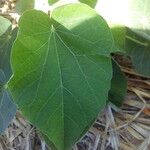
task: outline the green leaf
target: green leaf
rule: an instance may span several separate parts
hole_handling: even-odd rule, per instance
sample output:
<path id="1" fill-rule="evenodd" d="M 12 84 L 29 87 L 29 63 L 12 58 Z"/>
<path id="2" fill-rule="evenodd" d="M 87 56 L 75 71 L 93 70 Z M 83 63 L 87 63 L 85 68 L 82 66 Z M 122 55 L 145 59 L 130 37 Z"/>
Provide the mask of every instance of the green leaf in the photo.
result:
<path id="1" fill-rule="evenodd" d="M 41 135 L 42 139 L 43 138 L 47 145 L 49 149 L 56 150 L 57 150 L 57 149 L 54 144 L 54 143 L 51 142 L 47 136 L 40 132 L 39 135 Z"/>
<path id="2" fill-rule="evenodd" d="M 114 38 L 114 47 L 113 52 L 120 52 L 125 53 L 125 47 L 126 33 L 127 31 L 125 26 L 121 26 L 117 25 L 119 26 L 115 25 L 117 26 L 111 28 L 112 33 Z"/>
<path id="3" fill-rule="evenodd" d="M 127 82 L 125 77 L 118 64 L 113 60 L 112 59 L 113 73 L 113 77 L 111 81 L 111 88 L 109 92 L 109 101 L 110 101 L 114 104 L 119 107 L 122 106 L 126 93 L 127 87 L 126 89 L 127 85 Z"/>
<path id="4" fill-rule="evenodd" d="M 125 2 L 121 1 L 111 0 L 100 0 L 96 9 L 97 9 L 98 13 L 102 15 L 107 22 L 108 22 L 109 26 L 111 29 L 114 39 L 114 47 L 112 52 L 114 53 L 118 52 L 125 53 L 125 42 L 126 38 L 125 38 L 127 30 L 127 28 L 124 23 L 123 21 L 125 21 L 122 19 L 126 19 L 126 11 L 124 12 L 122 11 L 126 10 L 126 6 L 124 9 L 120 9 L 122 3 L 126 3 L 126 0 Z"/>
<path id="5" fill-rule="evenodd" d="M 11 26 L 9 26 L 9 27 L 5 33 L 4 32 L 2 36 L 0 36 L 0 134 L 2 134 L 8 126 L 10 122 L 13 118 L 16 112 L 16 106 L 12 100 L 12 98 L 9 93 L 9 92 L 6 88 L 6 84 L 10 77 L 12 73 L 11 74 L 10 59 L 10 53 L 12 45 L 16 36 L 16 29 L 12 31 Z"/>
<path id="6" fill-rule="evenodd" d="M 133 65 L 138 73 L 142 74 L 146 76 L 149 76 L 150 78 L 150 47 L 137 46 L 132 50 L 131 55 L 131 57 Z"/>
<path id="7" fill-rule="evenodd" d="M 100 4 L 98 8 L 99 13 L 108 21 L 110 26 L 111 26 L 114 24 L 125 26 L 129 28 L 141 36 L 148 40 L 150 40 L 150 10 L 150 1 L 148 0 L 129 0 L 125 1 L 111 0 L 100 0 Z"/>
<path id="8" fill-rule="evenodd" d="M 57 2 L 59 0 L 48 0 L 48 3 L 51 5 Z"/>
<path id="9" fill-rule="evenodd" d="M 7 19 L 1 16 L 0 17 L 0 36 L 4 34 L 8 29 L 11 25 L 11 22 Z"/>
<path id="10" fill-rule="evenodd" d="M 5 85 L 4 85 L 6 81 L 5 78 L 5 76 L 2 70 L 0 70 L 0 134 L 2 134 L 8 126 L 10 122 L 13 118 L 15 116 L 16 110 L 16 106 L 13 102 L 11 97 L 7 89 L 5 89 Z"/>
<path id="11" fill-rule="evenodd" d="M 16 113 L 16 106 L 13 102 L 7 90 L 3 90 L 5 91 L 0 92 L 0 105 L 1 103 L 0 108 L 0 134 L 2 134 L 8 126 L 10 122 L 14 117 Z"/>
<path id="12" fill-rule="evenodd" d="M 150 56 L 150 41 L 146 40 L 145 38 L 141 37 L 137 34 L 132 31 L 128 30 L 128 32 L 126 38 L 126 45 L 125 43 L 126 47 L 125 48 L 127 53 L 131 58 L 133 66 L 137 72 L 145 76 L 150 76 L 150 58 L 149 60 Z"/>
<path id="13" fill-rule="evenodd" d="M 79 1 L 88 5 L 93 8 L 96 6 L 98 0 L 79 0 Z"/>
<path id="14" fill-rule="evenodd" d="M 6 81 L 8 81 L 8 80 L 12 74 L 10 63 L 10 54 L 13 43 L 16 37 L 17 32 L 17 28 L 16 27 L 13 31 L 11 28 L 11 25 L 6 32 L 1 36 L 0 37 L 0 69 L 3 70 L 4 73 L 6 77 Z"/>
<path id="15" fill-rule="evenodd" d="M 150 10 L 149 12 L 150 5 L 150 1 L 146 0 L 141 1 L 141 0 L 120 1 L 116 0 L 101 0 L 97 11 L 106 19 L 109 24 L 110 28 L 111 26 L 112 32 L 115 28 L 115 32 L 113 32 L 113 35 L 115 40 L 115 44 L 118 48 L 119 45 L 119 49 L 122 50 L 124 49 L 125 42 L 125 38 L 127 30 L 126 31 L 127 28 L 126 27 L 133 31 L 140 36 L 148 40 L 150 40 L 150 20 L 149 22 L 150 16 Z M 118 26 L 120 26 L 123 28 L 118 28 Z M 119 36 L 117 35 L 122 34 Z M 127 46 L 125 46 L 125 47 L 129 47 Z"/>
<path id="16" fill-rule="evenodd" d="M 19 22 L 19 33 L 13 47 L 12 56 L 11 61 L 14 75 L 9 83 L 9 87 L 15 101 L 22 112 L 27 118 L 31 122 L 39 128 L 52 142 L 58 150 L 66 150 L 71 149 L 72 145 L 85 133 L 99 113 L 105 106 L 109 91 L 112 74 L 112 70 L 110 54 L 113 43 L 112 35 L 108 26 L 104 20 L 92 9 L 86 5 L 82 4 L 72 4 L 60 7 L 53 11 L 51 18 L 43 12 L 34 10 L 30 11 L 24 13 Z"/>
<path id="17" fill-rule="evenodd" d="M 149 59 L 150 43 L 150 10 L 149 12 L 150 6 L 150 1 L 148 0 L 142 0 L 144 1 L 138 0 L 123 1 L 113 0 L 101 0 L 100 2 L 101 4 L 98 11 L 109 23 L 109 25 L 112 29 L 112 32 L 114 27 L 116 30 L 117 34 L 114 34 L 116 32 L 113 32 L 113 35 L 115 40 L 115 45 L 117 46 L 119 41 L 119 46 L 120 46 L 131 56 L 133 64 L 138 73 L 148 76 L 150 75 L 150 63 Z M 117 29 L 118 24 L 124 27 L 124 30 L 123 27 L 121 33 L 126 33 L 119 36 L 120 31 L 119 30 L 121 29 Z"/>
<path id="18" fill-rule="evenodd" d="M 150 18 L 150 1 L 148 0 L 142 0 L 144 1 L 138 0 L 132 0 L 129 5 L 129 23 L 127 24 L 130 29 L 137 33 L 137 34 L 150 41 L 150 20 L 149 22 Z"/>
<path id="19" fill-rule="evenodd" d="M 17 13 L 22 14 L 24 11 L 29 10 L 34 8 L 35 0 L 17 0 L 16 7 L 16 11 Z"/>

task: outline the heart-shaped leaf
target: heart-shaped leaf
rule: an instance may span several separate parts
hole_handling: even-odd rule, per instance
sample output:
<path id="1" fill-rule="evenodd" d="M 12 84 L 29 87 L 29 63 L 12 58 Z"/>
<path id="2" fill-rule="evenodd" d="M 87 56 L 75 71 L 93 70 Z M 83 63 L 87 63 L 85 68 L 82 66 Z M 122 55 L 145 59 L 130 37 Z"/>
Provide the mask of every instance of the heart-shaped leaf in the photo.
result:
<path id="1" fill-rule="evenodd" d="M 24 115 L 45 134 L 58 150 L 70 150 L 72 145 L 82 136 L 93 122 L 93 121 L 97 116 L 100 110 L 103 109 L 108 98 L 108 92 L 110 88 L 110 84 L 112 75 L 112 70 L 110 54 L 113 43 L 112 35 L 108 26 L 104 20 L 92 9 L 86 5 L 82 4 L 72 4 L 60 7 L 53 11 L 50 17 L 43 12 L 34 10 L 25 12 L 19 22 L 19 33 L 13 47 L 12 56 L 11 61 L 14 75 L 9 83 L 9 87 L 16 103 Z"/>

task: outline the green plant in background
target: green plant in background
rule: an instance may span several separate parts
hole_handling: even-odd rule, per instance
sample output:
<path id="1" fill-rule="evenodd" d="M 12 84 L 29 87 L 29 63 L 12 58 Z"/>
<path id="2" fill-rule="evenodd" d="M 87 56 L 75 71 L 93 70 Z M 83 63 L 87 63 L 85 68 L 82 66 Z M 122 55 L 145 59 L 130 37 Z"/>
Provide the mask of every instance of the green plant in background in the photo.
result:
<path id="1" fill-rule="evenodd" d="M 48 0 L 48 3 L 51 5 L 57 2 L 58 1 L 60 0 Z"/>
<path id="2" fill-rule="evenodd" d="M 16 37 L 17 30 L 12 30 L 11 22 L 5 18 L 0 16 L 0 134 L 4 132 L 4 131 L 8 126 L 8 125 L 14 116 L 16 112 L 16 105 L 13 103 L 11 95 L 10 95 L 6 85 L 8 81 L 12 74 L 12 73 L 10 65 L 10 53 L 12 45 Z"/>
<path id="3" fill-rule="evenodd" d="M 4 34 L 11 25 L 11 22 L 7 19 L 1 16 L 0 17 L 0 36 Z"/>
<path id="4" fill-rule="evenodd" d="M 85 133 L 93 123 L 100 111 L 105 108 L 107 103 L 111 102 L 117 106 L 121 106 L 126 92 L 126 80 L 119 66 L 111 56 L 112 53 L 120 53 L 131 56 L 134 66 L 139 73 L 149 76 L 149 33 L 144 30 L 134 30 L 133 26 L 128 26 L 121 23 L 113 23 L 109 21 L 100 8 L 101 15 L 109 22 L 110 29 L 106 22 L 95 10 L 89 7 L 95 7 L 97 1 L 79 1 L 86 4 L 71 4 L 62 6 L 57 8 L 49 15 L 41 11 L 35 10 L 29 10 L 24 13 L 24 10 L 33 8 L 35 1 L 27 1 L 25 2 L 20 0 L 17 4 L 17 8 L 21 8 L 20 13 L 23 13 L 18 23 L 19 29 L 16 41 L 15 41 L 17 29 L 12 31 L 11 24 L 7 19 L 0 17 L 0 67 L 0 134 L 4 131 L 15 114 L 16 110 L 16 105 L 25 117 L 40 130 L 46 141 L 53 149 L 64 150 L 69 150 Z M 12 73 L 10 65 L 10 51 L 12 46 L 11 59 Z M 58 1 L 48 0 L 49 4 L 53 4 Z M 106 7 L 101 0 L 101 7 Z M 108 5 L 112 1 L 108 0 Z M 141 4 L 138 0 L 136 4 Z M 136 10 L 137 7 L 131 8 Z M 139 9 L 137 12 L 141 13 Z"/>
<path id="5" fill-rule="evenodd" d="M 113 75 L 111 82 L 111 87 L 109 92 L 108 101 L 112 102 L 114 104 L 119 107 L 122 106 L 124 98 L 126 94 L 126 90 L 127 84 L 126 79 L 124 75 L 116 61 L 112 59 L 112 63 Z"/>
<path id="6" fill-rule="evenodd" d="M 25 11 L 29 9 L 30 9 L 34 8 L 35 2 L 37 0 L 18 0 L 16 4 L 16 12 L 19 14 L 21 14 Z"/>
<path id="7" fill-rule="evenodd" d="M 117 47 L 119 51 L 131 57 L 131 58 L 133 65 L 137 72 L 145 76 L 150 76 L 150 24 L 150 10 L 149 12 L 150 1 L 148 0 L 142 0 L 144 1 L 138 0 L 123 1 L 115 0 L 100 0 L 99 5 L 99 13 L 108 21 L 109 25 L 111 28 L 115 41 Z"/>

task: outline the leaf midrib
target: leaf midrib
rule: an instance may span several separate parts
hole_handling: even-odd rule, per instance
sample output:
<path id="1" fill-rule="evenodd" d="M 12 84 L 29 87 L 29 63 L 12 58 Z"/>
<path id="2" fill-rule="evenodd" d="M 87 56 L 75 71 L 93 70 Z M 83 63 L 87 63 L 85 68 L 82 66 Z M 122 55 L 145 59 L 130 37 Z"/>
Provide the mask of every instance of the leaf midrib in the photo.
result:
<path id="1" fill-rule="evenodd" d="M 93 92 L 93 98 L 94 96 L 96 103 L 97 101 L 97 105 L 98 103 L 99 105 L 98 98 L 91 85 L 87 79 L 88 77 L 87 78 L 81 66 L 80 65 L 79 61 L 78 61 L 77 57 L 73 52 L 68 46 L 62 39 L 56 31 L 55 33 L 59 39 L 61 43 L 65 46 L 72 55 L 74 58 L 76 63 L 79 68 L 79 69 L 85 80 L 88 86 L 90 91 L 91 91 L 92 94 Z M 76 124 L 79 125 L 77 123 L 68 116 L 65 114 L 63 115 L 65 116 Z M 88 58 L 89 59 L 91 58 L 86 57 L 88 56 L 84 55 L 83 56 Z M 62 84 L 62 89 L 64 87 L 65 88 Z M 58 55 L 58 50 L 57 53 Z M 65 148 L 65 143 L 64 146 Z M 60 63 L 59 64 L 60 66 Z M 65 137 L 64 138 L 65 140 Z"/>
<path id="2" fill-rule="evenodd" d="M 64 86 L 63 85 L 62 73 L 61 69 L 60 60 L 57 47 L 56 42 L 56 37 L 54 36 L 56 35 L 59 39 L 62 44 L 66 47 L 73 56 L 78 66 L 80 71 L 85 79 L 86 82 L 90 90 L 93 94 L 93 96 L 94 96 L 97 103 L 98 103 L 98 99 L 92 87 L 88 81 L 86 76 L 83 71 L 77 59 L 75 54 L 70 49 L 57 33 L 55 30 L 53 33 L 54 39 L 56 52 L 58 63 L 60 78 L 61 85 L 62 99 L 62 106 L 63 108 L 62 108 L 63 128 L 65 131 L 64 126 L 65 122 L 64 124 L 64 119 L 65 115 L 69 120 L 71 118 L 65 114 L 64 111 L 64 104 L 63 99 L 64 101 L 63 90 Z M 65 139 L 65 134 L 63 134 L 64 137 L 63 138 Z M 77 123 L 73 120 L 73 121 L 75 124 Z M 65 148 L 65 144 L 64 142 L 64 146 Z M 55 35 L 54 34 L 55 33 Z"/>
<path id="3" fill-rule="evenodd" d="M 63 86 L 63 84 L 62 73 L 60 65 L 60 60 L 57 47 L 56 41 L 55 37 L 54 32 L 56 33 L 54 28 L 52 25 L 53 30 L 54 44 L 55 42 L 54 46 L 55 45 L 56 54 L 58 65 L 60 80 L 60 84 L 62 99 L 62 106 L 61 104 L 62 108 L 62 119 L 63 133 L 63 138 L 62 136 L 63 140 L 64 142 L 65 137 L 64 133 L 65 135 L 64 130 L 64 101 L 63 103 L 64 99 Z M 63 142 L 63 150 L 65 146 Z"/>

